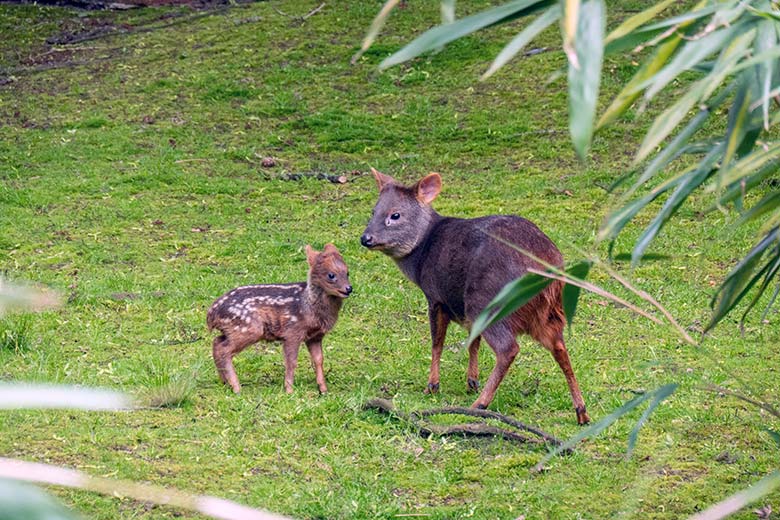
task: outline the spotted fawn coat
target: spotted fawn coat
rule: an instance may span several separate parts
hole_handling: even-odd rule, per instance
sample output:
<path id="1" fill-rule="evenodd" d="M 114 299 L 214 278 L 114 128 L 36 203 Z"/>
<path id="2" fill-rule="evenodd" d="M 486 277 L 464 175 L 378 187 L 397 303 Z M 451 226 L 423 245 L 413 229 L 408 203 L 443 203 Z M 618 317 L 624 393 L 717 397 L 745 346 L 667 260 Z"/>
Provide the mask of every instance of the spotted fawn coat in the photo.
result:
<path id="1" fill-rule="evenodd" d="M 310 267 L 307 282 L 242 286 L 229 291 L 214 302 L 207 313 L 207 324 L 210 330 L 216 329 L 222 333 L 214 339 L 212 353 L 220 379 L 238 393 L 241 387 L 232 361 L 233 357 L 247 347 L 261 340 L 283 342 L 285 373 L 284 385 L 287 392 L 291 394 L 300 343 L 307 343 L 320 392 L 327 392 L 323 369 L 322 339 L 335 325 L 342 302 L 352 291 L 345 262 L 335 246 L 327 244 L 321 253 L 306 245 L 307 259 Z"/>

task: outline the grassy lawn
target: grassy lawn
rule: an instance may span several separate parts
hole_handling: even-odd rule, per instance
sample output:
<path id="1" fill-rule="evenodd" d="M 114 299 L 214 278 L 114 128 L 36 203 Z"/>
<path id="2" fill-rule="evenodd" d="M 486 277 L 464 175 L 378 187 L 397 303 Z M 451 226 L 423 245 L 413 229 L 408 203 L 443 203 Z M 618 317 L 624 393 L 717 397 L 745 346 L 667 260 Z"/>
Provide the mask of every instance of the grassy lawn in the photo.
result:
<path id="1" fill-rule="evenodd" d="M 423 437 L 394 419 L 361 409 L 369 397 L 389 397 L 403 410 L 470 404 L 474 396 L 467 392 L 465 332 L 452 326 L 442 360 L 441 394 L 423 396 L 431 354 L 425 299 L 386 256 L 361 248 L 359 240 L 377 195 L 369 165 L 410 183 L 430 171 L 441 172 L 445 189 L 434 205 L 441 214 L 470 217 L 495 213 L 518 213 L 536 222 L 573 261 L 580 249 L 606 251 L 593 238 L 614 198 L 604 188 L 625 171 L 651 118 L 635 114 L 596 137 L 589 163 L 578 162 L 568 141 L 566 83 L 544 81 L 564 64 L 556 29 L 534 44 L 551 50 L 516 61 L 485 84 L 476 80 L 518 26 L 500 27 L 455 43 L 440 53 L 378 74 L 377 63 L 439 17 L 438 2 L 411 2 L 395 12 L 376 45 L 354 66 L 348 64 L 381 2 L 333 2 L 303 21 L 320 1 L 288 0 L 235 6 L 180 23 L 184 7 L 101 13 L 0 3 L 0 216 L 0 271 L 12 279 L 37 281 L 60 290 L 67 302 L 57 311 L 0 320 L 0 378 L 103 386 L 144 395 L 168 383 L 192 388 L 181 406 L 122 413 L 19 411 L 0 414 L 0 455 L 78 468 L 90 474 L 152 483 L 223 497 L 299 518 L 626 518 L 682 518 L 760 479 L 777 466 L 777 447 L 762 428 L 779 428 L 750 404 L 704 389 L 710 382 L 740 390 L 741 378 L 764 400 L 778 396 L 778 314 L 770 314 L 765 327 L 754 314 L 741 336 L 734 317 L 723 322 L 698 350 L 683 344 L 675 333 L 593 295 L 584 294 L 568 345 L 591 417 L 597 421 L 641 391 L 678 381 L 680 389 L 649 418 L 632 459 L 624 458 L 627 436 L 642 411 L 633 413 L 538 474 L 530 472 L 546 451 L 499 440 Z M 235 360 L 244 392 L 234 396 L 217 378 L 204 314 L 214 298 L 237 285 L 305 280 L 305 243 L 318 248 L 335 242 L 348 264 L 355 292 L 345 303 L 335 330 L 324 339 L 327 395 L 319 397 L 305 348 L 301 353 L 294 395 L 284 394 L 281 347 L 276 343 L 248 349 Z M 662 302 L 694 334 L 704 326 L 712 290 L 754 241 L 749 232 L 722 233 L 736 214 L 700 213 L 710 201 L 686 208 L 651 248 L 665 256 L 631 271 L 625 259 L 614 266 Z M 549 353 L 527 340 L 490 408 L 565 438 L 579 431 L 563 376 Z M 120 498 L 52 489 L 66 503 L 92 519 L 197 517 L 188 513 Z M 604 102 L 633 72 L 630 56 L 605 63 Z M 115 27 L 118 34 L 69 44 L 48 44 L 45 40 Z M 614 23 L 642 2 L 614 2 L 609 11 Z M 616 253 L 627 252 L 641 229 L 635 225 L 617 242 Z M 494 355 L 485 345 L 480 354 L 482 382 L 493 367 Z M 300 172 L 345 175 L 348 183 L 334 184 Z M 459 15 L 488 6 L 489 2 L 458 3 Z M 606 275 L 594 271 L 593 281 L 619 291 Z M 763 500 L 780 510 L 779 493 Z"/>

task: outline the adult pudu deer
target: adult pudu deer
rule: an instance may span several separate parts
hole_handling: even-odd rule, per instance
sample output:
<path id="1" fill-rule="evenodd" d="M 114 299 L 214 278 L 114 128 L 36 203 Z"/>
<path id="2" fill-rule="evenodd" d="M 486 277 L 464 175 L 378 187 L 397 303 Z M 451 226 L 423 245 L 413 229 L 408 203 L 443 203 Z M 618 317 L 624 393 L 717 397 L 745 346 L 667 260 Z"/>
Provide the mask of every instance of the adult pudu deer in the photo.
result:
<path id="1" fill-rule="evenodd" d="M 335 246 L 327 244 L 322 252 L 317 252 L 307 245 L 305 249 L 309 267 L 308 282 L 243 286 L 230 291 L 214 301 L 207 314 L 207 324 L 210 330 L 217 329 L 222 333 L 213 340 L 213 356 L 221 381 L 230 385 L 235 393 L 239 393 L 241 388 L 232 360 L 234 356 L 250 345 L 262 340 L 283 342 L 285 372 L 284 385 L 286 392 L 291 393 L 300 344 L 305 342 L 308 348 L 320 392 L 327 392 L 323 369 L 322 339 L 335 325 L 342 302 L 352 291 L 345 262 Z"/>
<path id="2" fill-rule="evenodd" d="M 495 215 L 472 219 L 463 219 L 441 216 L 430 205 L 441 191 L 441 176 L 433 172 L 412 186 L 404 186 L 391 177 L 372 169 L 379 189 L 379 198 L 361 240 L 362 246 L 380 251 L 391 257 L 406 276 L 421 288 L 427 300 L 432 341 L 432 360 L 426 393 L 439 390 L 439 367 L 446 331 L 450 321 L 455 321 L 468 329 L 480 313 L 507 283 L 526 274 L 530 267 L 543 267 L 534 260 L 494 238 L 498 237 L 523 249 L 549 264 L 560 267 L 564 264 L 562 255 L 550 239 L 532 222 L 517 216 Z M 516 338 L 519 334 L 528 334 L 550 351 L 565 375 L 579 424 L 589 423 L 589 419 L 564 341 L 565 318 L 562 306 L 562 282 L 553 281 L 540 293 L 510 316 L 486 329 L 481 336 L 495 352 L 496 364 L 481 393 L 472 406 L 483 409 L 489 405 L 519 350 Z M 469 345 L 467 384 L 472 391 L 479 390 L 478 367 L 479 337 Z"/>

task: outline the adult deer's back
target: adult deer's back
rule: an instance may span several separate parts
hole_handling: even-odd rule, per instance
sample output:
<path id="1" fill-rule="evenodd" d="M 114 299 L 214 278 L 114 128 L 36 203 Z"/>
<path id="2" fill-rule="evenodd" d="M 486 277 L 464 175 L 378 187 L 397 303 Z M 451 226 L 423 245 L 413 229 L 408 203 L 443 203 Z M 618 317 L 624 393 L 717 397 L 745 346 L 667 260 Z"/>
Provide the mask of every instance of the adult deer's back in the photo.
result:
<path id="1" fill-rule="evenodd" d="M 441 177 L 434 172 L 412 186 L 404 186 L 391 177 L 372 169 L 380 192 L 372 217 L 361 239 L 363 246 L 381 251 L 392 258 L 404 274 L 421 288 L 427 299 L 432 339 L 432 360 L 427 392 L 438 392 L 440 359 L 448 324 L 453 321 L 469 328 L 479 314 L 505 284 L 525 274 L 529 267 L 542 267 L 533 260 L 494 237 L 516 245 L 552 265 L 563 266 L 562 256 L 551 240 L 533 223 L 517 216 L 495 215 L 472 219 L 461 219 L 441 216 L 430 205 L 441 190 Z M 563 337 L 565 322 L 561 301 L 562 283 L 553 282 L 534 298 L 510 316 L 485 330 L 482 336 L 496 354 L 496 364 L 483 389 L 473 406 L 483 408 L 488 406 L 519 350 L 516 339 L 519 334 L 528 334 L 551 352 L 561 368 L 567 380 L 579 423 L 583 424 L 589 421 L 584 402 L 571 366 Z M 481 339 L 477 338 L 469 347 L 468 387 L 475 391 L 479 388 L 477 355 Z"/>

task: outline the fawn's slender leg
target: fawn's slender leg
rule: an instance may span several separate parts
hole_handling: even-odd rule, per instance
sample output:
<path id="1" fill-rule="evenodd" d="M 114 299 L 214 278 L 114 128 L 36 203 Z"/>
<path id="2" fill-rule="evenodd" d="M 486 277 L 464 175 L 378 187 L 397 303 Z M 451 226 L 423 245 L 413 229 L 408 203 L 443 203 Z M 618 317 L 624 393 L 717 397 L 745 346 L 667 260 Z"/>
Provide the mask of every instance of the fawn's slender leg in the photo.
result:
<path id="1" fill-rule="evenodd" d="M 294 373 L 297 365 L 298 354 L 300 343 L 297 339 L 295 340 L 285 340 L 283 347 L 285 371 L 285 375 L 284 382 L 285 390 L 288 394 L 293 392 Z"/>
<path id="2" fill-rule="evenodd" d="M 215 338 L 213 342 L 212 353 L 219 376 L 223 383 L 230 385 L 235 393 L 240 393 L 241 388 L 232 360 L 235 351 L 229 339 L 224 335 L 220 335 Z"/>
<path id="3" fill-rule="evenodd" d="M 327 393 L 327 388 L 324 375 L 323 366 L 322 336 L 310 339 L 306 342 L 310 355 L 313 368 L 315 372 L 316 380 L 320 393 Z"/>
<path id="4" fill-rule="evenodd" d="M 467 382 L 468 390 L 472 392 L 477 392 L 479 389 L 479 376 L 478 353 L 480 345 L 480 336 L 479 336 L 473 340 L 469 346 L 469 357 L 467 373 Z"/>
<path id="5" fill-rule="evenodd" d="M 519 348 L 516 340 L 507 326 L 502 327 L 499 325 L 491 328 L 483 333 L 483 337 L 494 351 L 496 356 L 496 364 L 487 381 L 481 393 L 477 399 L 471 406 L 475 408 L 487 408 L 494 397 L 498 387 L 504 378 L 519 351 Z"/>
<path id="6" fill-rule="evenodd" d="M 432 353 L 431 364 L 428 383 L 425 393 L 435 393 L 439 391 L 440 373 L 440 362 L 447 329 L 450 321 L 450 315 L 439 305 L 429 305 L 429 318 L 432 341 Z"/>

